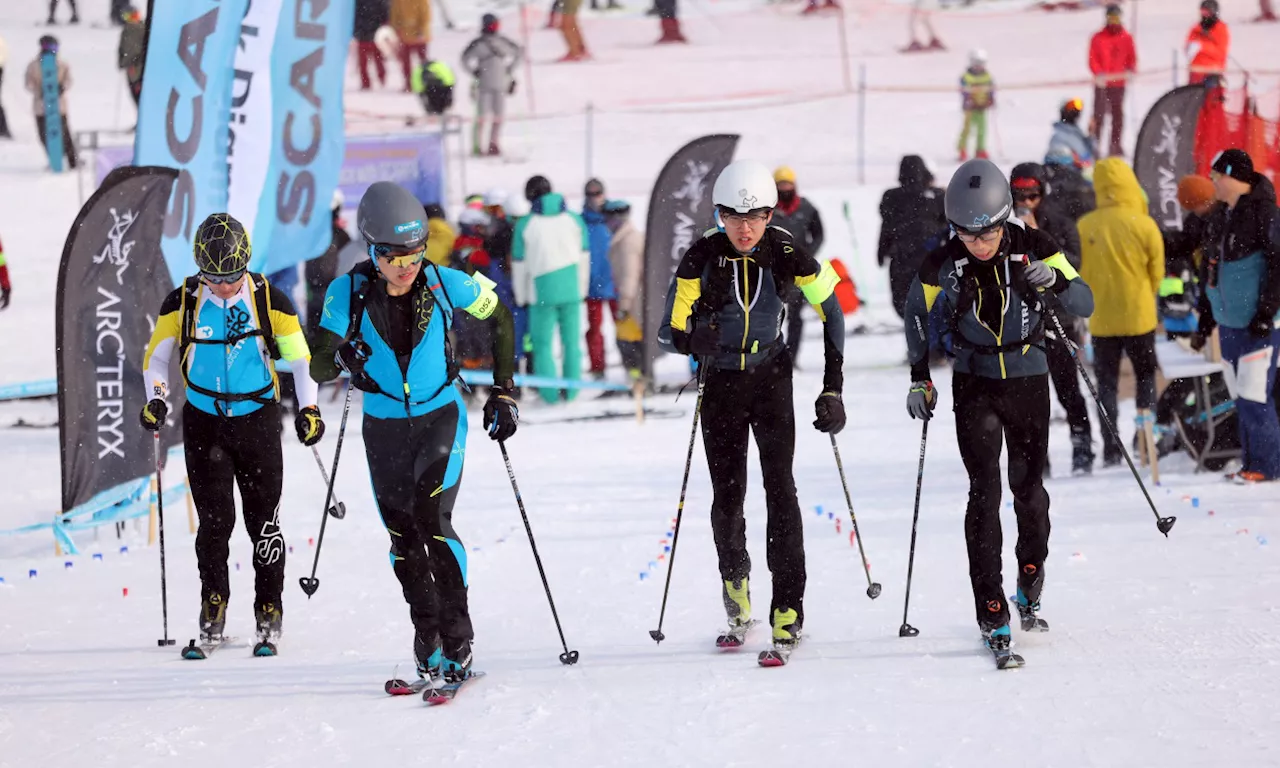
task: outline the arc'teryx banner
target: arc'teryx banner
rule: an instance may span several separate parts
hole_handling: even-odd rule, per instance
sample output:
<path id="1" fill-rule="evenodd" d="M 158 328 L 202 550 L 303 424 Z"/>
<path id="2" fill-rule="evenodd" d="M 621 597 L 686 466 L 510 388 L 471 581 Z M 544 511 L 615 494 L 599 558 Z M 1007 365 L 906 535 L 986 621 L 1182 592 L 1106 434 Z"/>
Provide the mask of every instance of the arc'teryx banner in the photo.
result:
<path id="1" fill-rule="evenodd" d="M 1149 200 L 1149 212 L 1163 231 L 1182 231 L 1183 214 L 1177 200 L 1177 185 L 1182 176 L 1196 172 L 1195 151 L 1195 137 L 1201 109 L 1204 104 L 1206 91 L 1202 85 L 1189 85 L 1176 88 L 1159 99 L 1148 113 L 1139 131 L 1134 154 L 1134 171 Z"/>
<path id="2" fill-rule="evenodd" d="M 714 212 L 711 197 L 714 180 L 732 160 L 739 136 L 721 134 L 698 138 L 678 150 L 662 169 L 652 191 L 646 228 L 643 313 L 644 345 L 646 373 L 652 374 L 654 361 L 660 353 L 657 343 L 657 328 L 663 316 L 667 294 L 679 262 L 692 243 L 714 224 Z"/>
<path id="3" fill-rule="evenodd" d="M 146 400 L 141 364 L 162 302 L 174 286 L 160 249 L 168 202 L 179 172 L 168 167 L 122 167 L 112 172 L 79 212 L 63 249 L 57 287 L 56 338 L 63 511 L 69 510 L 105 490 L 154 472 L 154 438 L 138 424 L 138 415 Z M 171 424 L 171 428 L 162 431 L 162 455 L 170 444 L 180 443 L 180 430 Z M 169 398 L 170 414 L 180 414 L 183 399 L 180 386 Z"/>

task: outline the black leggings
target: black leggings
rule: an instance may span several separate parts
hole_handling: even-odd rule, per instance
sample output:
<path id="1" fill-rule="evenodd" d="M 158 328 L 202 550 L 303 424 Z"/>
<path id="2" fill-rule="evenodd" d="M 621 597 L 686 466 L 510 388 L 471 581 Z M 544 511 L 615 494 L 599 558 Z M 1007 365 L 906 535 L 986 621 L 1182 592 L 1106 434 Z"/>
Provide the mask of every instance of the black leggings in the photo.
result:
<path id="1" fill-rule="evenodd" d="M 747 371 L 709 370 L 701 413 L 703 438 L 713 489 L 711 521 L 722 579 L 735 580 L 749 576 L 751 564 L 746 545 L 744 506 L 746 491 L 749 434 L 754 433 L 760 458 L 767 513 L 767 565 L 773 577 L 772 610 L 793 608 L 803 623 L 803 600 L 806 578 L 802 520 L 793 474 L 795 435 L 791 359 L 783 348 L 772 358 Z"/>
<path id="2" fill-rule="evenodd" d="M 953 376 L 953 394 L 958 444 L 970 481 L 965 530 L 977 621 L 984 630 L 998 627 L 1009 622 L 1008 604 L 1002 587 L 1001 558 L 1003 541 L 1000 517 L 1001 492 L 1000 461 L 1003 443 L 1009 446 L 1008 481 L 1014 500 L 1014 510 L 1018 525 L 1018 538 L 1015 551 L 1019 567 L 1018 586 L 1031 603 L 1039 600 L 1050 531 L 1049 498 L 1042 484 L 1049 426 L 1048 376 L 1044 374 L 1003 380 L 990 379 L 957 372 Z"/>
<path id="3" fill-rule="evenodd" d="M 214 593 L 230 598 L 228 570 L 229 542 L 235 522 L 234 486 L 239 485 L 246 531 L 254 548 L 255 604 L 272 603 L 280 606 L 284 580 L 286 545 L 277 519 L 282 486 L 283 467 L 279 410 L 274 403 L 244 416 L 227 417 L 211 415 L 187 403 L 183 409 L 183 434 L 188 479 L 199 522 L 195 544 L 204 600 Z"/>
<path id="4" fill-rule="evenodd" d="M 1094 363 L 1100 402 L 1113 424 L 1117 424 L 1117 393 L 1121 355 L 1127 355 L 1134 370 L 1136 382 L 1135 400 L 1137 409 L 1152 409 L 1155 405 L 1155 379 L 1157 364 L 1155 349 L 1155 331 L 1139 336 L 1113 337 L 1093 337 Z M 1120 448 L 1110 430 L 1103 430 L 1104 456 L 1120 457 Z"/>
<path id="5" fill-rule="evenodd" d="M 1071 434 L 1091 436 L 1091 425 L 1086 401 L 1081 391 L 1078 369 L 1072 354 L 1066 343 L 1055 338 L 1045 338 L 1045 349 L 1049 372 L 1058 401 L 1066 412 Z"/>
<path id="6" fill-rule="evenodd" d="M 461 479 L 461 465 L 466 436 L 466 420 L 456 404 L 450 403 L 423 416 L 410 419 L 382 419 L 365 416 L 363 424 L 365 448 L 376 502 L 391 539 L 390 555 L 394 571 L 410 609 L 410 615 L 418 639 L 429 648 L 435 647 L 437 636 L 447 645 L 474 638 L 467 602 L 466 552 L 451 524 L 452 511 Z"/>

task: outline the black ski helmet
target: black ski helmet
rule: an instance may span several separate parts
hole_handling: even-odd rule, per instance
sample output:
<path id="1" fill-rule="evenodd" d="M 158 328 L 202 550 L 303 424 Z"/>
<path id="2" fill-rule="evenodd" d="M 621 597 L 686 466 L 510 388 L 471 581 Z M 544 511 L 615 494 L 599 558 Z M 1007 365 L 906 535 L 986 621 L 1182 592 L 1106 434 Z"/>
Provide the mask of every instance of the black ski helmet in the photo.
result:
<path id="1" fill-rule="evenodd" d="M 215 213 L 208 216 L 197 229 L 193 244 L 193 255 L 195 263 L 200 272 L 212 275 L 234 275 L 247 270 L 251 256 L 251 247 L 249 237 L 242 224 L 228 213 Z"/>
<path id="2" fill-rule="evenodd" d="M 1206 11 L 1210 17 L 1217 17 L 1219 14 L 1219 4 L 1217 0 L 1203 0 L 1200 5 L 1201 11 Z"/>
<path id="3" fill-rule="evenodd" d="M 552 188 L 551 184 L 547 178 L 541 175 L 536 175 L 529 178 L 525 187 L 525 198 L 531 203 L 541 197 L 552 192 Z"/>
<path id="4" fill-rule="evenodd" d="M 482 15 L 481 28 L 482 34 L 493 34 L 497 32 L 499 28 L 499 19 L 494 13 L 486 13 Z"/>
<path id="5" fill-rule="evenodd" d="M 1009 185 L 1004 175 L 994 163 L 985 159 L 974 159 L 966 162 L 959 167 L 949 182 L 944 199 L 945 214 L 952 227 L 966 232 L 977 233 L 992 229 L 1002 224 L 1008 219 L 1012 209 L 1012 199 Z"/>
<path id="6" fill-rule="evenodd" d="M 1015 165 L 1010 175 L 1010 185 L 1012 191 L 1036 190 L 1041 194 L 1047 194 L 1047 180 L 1044 168 L 1040 163 L 1026 162 Z"/>
<path id="7" fill-rule="evenodd" d="M 357 214 L 357 226 L 360 233 L 370 245 L 381 245 L 399 249 L 409 250 L 421 247 L 426 243 L 428 236 L 423 206 L 411 192 L 392 182 L 380 181 L 370 186 L 361 198 Z"/>
<path id="8" fill-rule="evenodd" d="M 59 44 L 57 38 L 51 35 L 45 35 L 39 37 L 39 44 L 41 52 L 58 52 Z"/>

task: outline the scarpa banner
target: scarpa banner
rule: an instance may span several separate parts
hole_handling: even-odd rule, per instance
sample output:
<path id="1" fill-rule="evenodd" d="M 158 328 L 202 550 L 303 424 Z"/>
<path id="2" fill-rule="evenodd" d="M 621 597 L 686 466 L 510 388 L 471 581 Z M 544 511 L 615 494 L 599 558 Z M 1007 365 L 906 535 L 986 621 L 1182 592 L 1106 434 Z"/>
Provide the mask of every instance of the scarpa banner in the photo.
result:
<path id="1" fill-rule="evenodd" d="M 714 180 L 731 161 L 739 139 L 738 135 L 711 135 L 696 139 L 678 150 L 664 166 L 653 188 L 647 220 L 644 269 L 644 296 L 643 317 L 645 360 L 648 374 L 652 374 L 654 361 L 660 353 L 657 343 L 657 328 L 663 316 L 667 295 L 678 264 L 692 243 L 715 223 L 711 196 Z"/>
<path id="2" fill-rule="evenodd" d="M 1149 201 L 1149 211 L 1162 230 L 1180 232 L 1183 227 L 1183 213 L 1177 199 L 1177 186 L 1182 177 L 1196 172 L 1195 141 L 1197 127 L 1206 92 L 1202 85 L 1189 85 L 1176 88 L 1159 99 L 1147 114 L 1138 134 L 1134 156 L 1134 171 Z"/>
<path id="3" fill-rule="evenodd" d="M 139 426 L 137 416 L 147 400 L 141 366 L 162 301 L 175 287 L 160 250 L 168 202 L 180 173 L 172 168 L 126 167 L 112 172 L 79 212 L 64 246 L 57 284 L 56 339 L 63 512 L 71 509 L 101 492 L 154 472 L 154 437 Z M 179 440 L 180 428 L 162 430 L 162 455 Z M 170 414 L 180 414 L 183 401 L 181 387 L 169 395 Z"/>
<path id="4" fill-rule="evenodd" d="M 320 256 L 329 245 L 331 234 L 330 203 L 344 157 L 344 124 L 343 87 L 348 48 L 353 32 L 354 0 L 253 0 L 250 17 L 259 13 L 258 4 L 277 9 L 270 51 L 269 94 L 265 102 L 256 103 L 251 90 L 243 111 L 234 110 L 231 117 L 238 143 L 242 134 L 241 119 L 266 123 L 249 131 L 256 141 L 266 133 L 261 129 L 269 126 L 268 162 L 263 179 L 257 179 L 258 165 L 242 166 L 237 157 L 232 157 L 232 196 L 229 211 L 239 218 L 239 205 L 256 205 L 256 216 L 246 211 L 253 224 L 249 229 L 254 249 L 251 269 L 268 273 Z M 245 58 L 246 67 L 261 66 L 252 54 Z M 247 171 L 241 195 L 238 173 Z M 245 41 L 242 51 L 253 50 Z M 265 36 L 265 24 L 258 32 Z M 237 55 L 237 71 L 242 61 Z M 258 112 L 264 105 L 270 111 Z"/>
<path id="5" fill-rule="evenodd" d="M 137 166 L 168 166 L 178 171 L 166 212 L 161 248 L 174 285 L 195 271 L 192 256 L 192 239 L 196 225 L 210 213 L 226 210 L 228 181 L 228 122 L 234 74 L 232 65 L 248 0 L 190 0 L 154 3 L 150 19 L 145 84 L 140 101 L 134 155 Z"/>

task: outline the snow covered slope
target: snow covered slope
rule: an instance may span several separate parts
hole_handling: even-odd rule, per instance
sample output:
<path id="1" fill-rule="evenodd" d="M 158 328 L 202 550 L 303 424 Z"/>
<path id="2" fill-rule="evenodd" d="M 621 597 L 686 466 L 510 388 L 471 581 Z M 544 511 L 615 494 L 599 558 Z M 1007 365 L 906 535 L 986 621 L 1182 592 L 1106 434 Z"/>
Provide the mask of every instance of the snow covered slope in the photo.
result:
<path id="1" fill-rule="evenodd" d="M 812 327 L 796 381 L 796 478 L 805 515 L 809 579 L 805 643 L 785 669 L 760 670 L 753 659 L 768 635 L 758 629 L 740 654 L 719 654 L 711 644 L 723 620 L 709 522 L 710 487 L 699 438 L 661 646 L 646 634 L 657 625 L 669 540 L 693 406 L 692 393 L 653 400 L 666 418 L 565 421 L 629 405 L 591 399 L 560 410 L 525 403 L 511 456 L 576 667 L 558 664 L 561 649 L 498 450 L 474 430 L 454 523 L 469 549 L 477 667 L 490 673 L 448 706 L 427 711 L 417 699 L 387 699 L 380 688 L 394 670 L 411 675 L 411 629 L 370 492 L 356 417 L 338 475 L 348 517 L 328 525 L 315 598 L 307 601 L 296 581 L 310 572 L 324 491 L 310 454 L 286 435 L 283 528 L 290 546 L 280 658 L 252 659 L 246 644 L 194 663 L 154 644 L 161 633 L 158 553 L 140 531 L 84 537 L 81 558 L 55 558 L 43 537 L 0 542 L 0 766 L 328 766 L 332 765 L 613 766 L 801 765 L 806 766 L 1259 766 L 1280 764 L 1274 739 L 1280 733 L 1279 488 L 1234 488 L 1170 458 L 1154 496 L 1162 513 L 1180 517 L 1169 539 L 1161 537 L 1128 470 L 1100 470 L 1092 480 L 1050 480 L 1054 522 L 1044 604 L 1050 634 L 1014 637 L 1028 668 L 996 673 L 973 624 L 962 524 L 967 481 L 954 444 L 948 375 L 937 373 L 943 404 L 930 432 L 910 616 L 921 637 L 899 639 L 920 430 L 902 411 L 907 377 L 897 336 L 853 337 L 846 348 L 846 396 L 851 424 L 838 438 L 880 599 L 868 601 L 829 444 L 808 426 L 820 382 L 820 343 Z M 687 49 L 650 50 L 654 22 L 633 16 L 586 21 L 584 30 L 600 61 L 586 68 L 545 63 L 560 53 L 554 33 L 538 32 L 533 43 L 539 112 L 578 111 L 589 97 L 598 106 L 595 168 L 614 194 L 643 205 L 657 168 L 677 145 L 706 130 L 742 132 L 742 154 L 793 165 L 829 220 L 833 255 L 848 255 L 838 204 L 852 201 L 869 292 L 885 291 L 872 266 L 879 190 L 892 182 L 900 154 L 921 151 L 946 171 L 956 124 L 954 93 L 871 95 L 869 187 L 855 189 L 853 98 L 760 108 L 747 112 L 620 112 L 670 95 L 699 104 L 719 93 L 839 90 L 838 41 L 829 20 L 792 18 L 795 8 L 722 1 L 686 4 Z M 3 96 L 19 141 L 0 147 L 0 229 L 15 277 L 14 305 L 0 316 L 0 382 L 53 376 L 53 285 L 62 239 L 78 205 L 74 177 L 48 178 L 13 62 Z M 874 80 L 951 88 L 969 43 L 989 48 L 996 77 L 1012 82 L 1079 78 L 1093 14 L 1042 16 L 996 2 L 938 20 L 953 53 L 908 60 L 891 55 L 903 38 L 903 6 L 865 3 L 850 14 L 851 46 Z M 544 171 L 573 195 L 585 178 L 582 116 L 520 123 L 510 141 L 528 163 L 469 163 L 469 188 L 520 187 L 528 174 Z M 0 528 L 45 519 L 58 505 L 56 431 L 3 428 L 0 432 Z M 73 127 L 114 125 L 114 33 L 87 28 L 58 30 L 79 83 L 70 93 Z M 192 538 L 182 508 L 168 510 L 169 633 L 182 644 L 194 634 L 199 595 Z M 1063 90 L 1009 92 L 999 115 L 1008 160 L 1037 156 Z M 1156 67 L 1189 24 L 1184 2 L 1143 2 L 1139 53 Z M 757 612 L 768 606 L 763 496 L 754 466 L 746 509 Z M 250 637 L 252 578 L 247 537 L 235 532 L 229 632 Z M 34 47 L 41 2 L 0 3 L 0 30 L 19 61 Z M 1267 29 L 1237 25 L 1236 57 L 1249 66 L 1267 63 Z M 413 104 L 392 93 L 349 96 L 352 110 L 410 114 Z M 0 408 L 0 424 L 52 421 L 47 405 Z M 1053 426 L 1053 465 L 1069 465 L 1066 427 Z M 433 47 L 452 57 L 467 37 L 441 30 Z M 103 18 L 106 0 L 82 0 L 85 18 Z M 1140 104 L 1164 87 L 1157 77 L 1138 90 Z M 1006 563 L 1012 560 L 1013 520 L 1006 514 Z M 334 435 L 339 404 L 323 405 Z M 123 90 L 120 126 L 133 120 Z"/>

